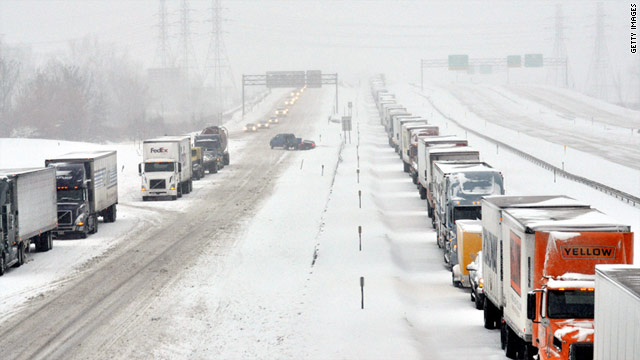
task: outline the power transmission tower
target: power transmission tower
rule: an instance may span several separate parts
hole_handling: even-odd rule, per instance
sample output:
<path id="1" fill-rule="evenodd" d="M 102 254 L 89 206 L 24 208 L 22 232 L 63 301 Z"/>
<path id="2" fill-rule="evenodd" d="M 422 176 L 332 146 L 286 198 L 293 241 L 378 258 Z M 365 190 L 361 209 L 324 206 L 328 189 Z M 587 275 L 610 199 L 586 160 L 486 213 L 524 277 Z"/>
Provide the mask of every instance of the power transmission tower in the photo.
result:
<path id="1" fill-rule="evenodd" d="M 564 41 L 564 19 L 562 5 L 557 3 L 556 7 L 554 33 L 555 31 L 553 55 L 555 59 L 567 59 L 567 54 L 566 47 Z M 558 66 L 551 67 L 551 71 L 548 73 L 550 76 L 553 84 L 557 85 L 563 83 L 565 87 L 568 87 L 568 64 L 562 69 Z"/>
<path id="2" fill-rule="evenodd" d="M 234 90 L 235 88 L 235 82 L 233 79 L 233 74 L 229 62 L 224 41 L 222 24 L 224 20 L 222 16 L 222 10 L 221 0 L 212 0 L 211 15 L 212 30 L 208 53 L 206 62 L 212 64 L 207 67 L 213 68 L 213 72 L 214 106 L 214 110 L 218 123 L 222 124 L 222 116 L 225 106 L 225 79 Z M 212 55 L 213 59 L 209 59 Z"/>
<path id="3" fill-rule="evenodd" d="M 168 32 L 167 9 L 166 4 L 166 0 L 159 0 L 158 25 L 158 46 L 156 52 L 156 60 L 159 66 L 163 68 L 167 67 L 169 63 L 169 55 Z"/>
<path id="4" fill-rule="evenodd" d="M 596 33 L 594 41 L 594 51 L 590 66 L 589 77 L 588 75 L 586 89 L 589 94 L 597 98 L 605 100 L 610 100 L 614 98 L 621 102 L 621 97 L 620 90 L 616 77 L 611 68 L 608 57 L 608 53 L 605 38 L 605 24 L 604 22 L 605 16 L 602 3 L 598 3 L 596 10 Z"/>

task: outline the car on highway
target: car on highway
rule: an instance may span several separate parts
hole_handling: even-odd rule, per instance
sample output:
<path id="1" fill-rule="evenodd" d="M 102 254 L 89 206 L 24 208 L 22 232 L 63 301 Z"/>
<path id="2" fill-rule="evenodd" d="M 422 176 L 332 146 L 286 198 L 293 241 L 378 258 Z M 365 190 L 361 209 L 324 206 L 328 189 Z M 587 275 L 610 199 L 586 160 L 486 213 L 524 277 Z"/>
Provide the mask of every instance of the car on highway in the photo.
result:
<path id="1" fill-rule="evenodd" d="M 299 145 L 300 139 L 296 138 L 294 134 L 288 133 L 281 133 L 273 137 L 270 141 L 270 146 L 272 149 L 276 147 L 281 147 L 285 149 L 297 148 L 298 143 Z"/>
<path id="2" fill-rule="evenodd" d="M 469 271 L 469 278 L 471 286 L 471 301 L 475 301 L 475 307 L 480 310 L 483 309 L 484 299 L 484 289 L 482 269 L 482 251 L 479 251 L 476 257 L 472 263 L 467 266 L 467 270 Z"/>
<path id="3" fill-rule="evenodd" d="M 272 124 L 276 124 L 279 123 L 279 120 L 277 116 L 271 116 L 268 121 L 268 122 Z"/>
<path id="4" fill-rule="evenodd" d="M 299 141 L 296 147 L 296 149 L 301 150 L 307 150 L 314 149 L 316 146 L 315 142 L 310 140 L 303 140 L 299 138 L 298 139 Z"/>
<path id="5" fill-rule="evenodd" d="M 280 106 L 282 107 L 278 107 L 275 111 L 275 115 L 278 116 L 282 117 L 287 116 L 289 110 L 287 109 L 289 108 L 284 107 Z"/>
<path id="6" fill-rule="evenodd" d="M 258 128 L 256 124 L 252 123 L 248 123 L 244 125 L 243 130 L 246 132 L 254 132 L 258 130 Z"/>
<path id="7" fill-rule="evenodd" d="M 261 129 L 266 129 L 270 128 L 270 122 L 267 120 L 263 120 L 258 122 L 258 128 Z"/>

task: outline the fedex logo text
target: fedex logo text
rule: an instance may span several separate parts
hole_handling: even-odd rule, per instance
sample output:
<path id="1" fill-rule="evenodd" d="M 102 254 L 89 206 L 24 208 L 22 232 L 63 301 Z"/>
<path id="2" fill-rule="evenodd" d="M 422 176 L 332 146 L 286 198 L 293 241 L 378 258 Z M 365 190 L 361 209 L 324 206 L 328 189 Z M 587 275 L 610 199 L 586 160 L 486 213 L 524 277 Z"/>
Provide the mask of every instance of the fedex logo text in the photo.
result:
<path id="1" fill-rule="evenodd" d="M 153 148 L 153 147 L 150 149 L 151 153 L 167 153 L 168 151 L 168 149 L 163 147 L 157 148 Z"/>

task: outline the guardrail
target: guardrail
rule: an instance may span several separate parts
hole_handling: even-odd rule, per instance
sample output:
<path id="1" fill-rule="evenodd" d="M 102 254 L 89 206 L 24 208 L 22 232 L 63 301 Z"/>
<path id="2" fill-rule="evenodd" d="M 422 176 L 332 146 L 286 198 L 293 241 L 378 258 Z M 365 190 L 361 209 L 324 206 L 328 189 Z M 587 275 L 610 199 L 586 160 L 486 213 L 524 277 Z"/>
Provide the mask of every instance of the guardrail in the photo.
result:
<path id="1" fill-rule="evenodd" d="M 562 177 L 575 182 L 583 184 L 615 198 L 628 204 L 635 207 L 640 208 L 640 197 L 633 195 L 581 176 L 570 173 L 547 162 L 520 150 L 503 142 L 499 141 L 470 128 L 466 127 L 456 120 L 447 115 L 434 104 L 430 97 L 416 91 L 416 94 L 426 99 L 437 112 L 442 116 L 466 131 L 472 133 L 509 151 L 543 168 L 553 172 L 554 175 Z"/>

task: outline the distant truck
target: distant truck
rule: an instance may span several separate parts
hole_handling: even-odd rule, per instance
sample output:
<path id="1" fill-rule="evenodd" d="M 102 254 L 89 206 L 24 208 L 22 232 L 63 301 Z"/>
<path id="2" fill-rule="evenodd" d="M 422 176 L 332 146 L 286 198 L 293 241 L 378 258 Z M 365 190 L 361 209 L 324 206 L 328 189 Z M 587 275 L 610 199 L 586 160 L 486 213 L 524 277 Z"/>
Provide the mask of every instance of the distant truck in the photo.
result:
<path id="1" fill-rule="evenodd" d="M 595 294 L 594 325 L 594 360 L 640 360 L 640 331 L 638 327 L 640 320 L 640 265 L 596 265 L 595 284 L 597 290 Z"/>
<path id="2" fill-rule="evenodd" d="M 202 149 L 203 163 L 204 170 L 208 171 L 210 174 L 214 174 L 224 167 L 224 160 L 220 136 L 215 134 L 210 134 L 204 135 L 200 134 L 195 136 L 194 143 L 195 146 Z"/>
<path id="3" fill-rule="evenodd" d="M 427 183 L 426 192 L 428 216 L 432 218 L 434 229 L 436 225 L 435 219 L 436 199 L 436 181 L 434 178 L 434 163 L 438 161 L 479 161 L 479 151 L 467 146 L 463 146 L 462 143 L 452 143 L 448 144 L 442 144 L 438 146 L 433 146 L 427 147 L 425 156 L 427 160 L 427 164 L 425 176 Z"/>
<path id="4" fill-rule="evenodd" d="M 229 136 L 227 128 L 222 126 L 209 126 L 201 131 L 201 135 L 218 135 L 220 143 L 220 150 L 222 157 L 223 165 L 229 165 L 230 163 L 229 147 L 228 144 L 229 140 Z"/>
<path id="5" fill-rule="evenodd" d="M 405 117 L 395 117 L 395 123 L 393 127 L 392 143 L 391 145 L 402 160 L 401 148 L 402 136 L 402 127 L 405 125 L 428 125 L 427 120 L 423 118 Z"/>
<path id="6" fill-rule="evenodd" d="M 28 169 L 0 169 L 0 276 L 11 266 L 20 267 L 25 261 L 25 253 L 29 248 L 31 243 L 34 243 L 37 251 L 48 251 L 53 247 L 52 232 L 56 227 L 57 217 L 56 192 L 56 179 L 55 168 L 32 168 Z"/>
<path id="7" fill-rule="evenodd" d="M 55 167 L 56 171 L 58 218 L 58 227 L 54 234 L 58 237 L 69 235 L 78 235 L 83 238 L 98 231 L 98 216 L 102 217 L 105 223 L 115 222 L 117 215 L 118 192 L 117 169 L 117 151 L 87 151 L 85 152 L 74 152 L 62 155 L 56 158 L 45 160 L 45 165 Z"/>
<path id="8" fill-rule="evenodd" d="M 138 171 L 142 181 L 141 189 L 143 201 L 154 199 L 167 199 L 175 200 L 183 195 L 191 192 L 192 186 L 191 142 L 189 136 L 166 136 L 153 139 L 143 140 L 143 162 L 138 165 Z"/>
<path id="9" fill-rule="evenodd" d="M 504 262 L 501 284 L 504 298 L 504 305 L 500 312 L 501 342 L 507 357 L 531 359 L 536 353 L 539 359 L 590 359 L 592 355 L 594 299 L 595 284 L 594 280 L 595 266 L 601 264 L 630 264 L 633 260 L 633 236 L 628 225 L 624 225 L 591 208 L 510 208 L 503 211 L 500 256 Z M 491 291 L 485 286 L 485 294 Z"/>
<path id="10" fill-rule="evenodd" d="M 442 157 L 439 161 L 434 162 L 433 168 L 432 187 L 435 201 L 434 220 L 437 238 L 439 247 L 445 247 L 444 260 L 446 265 L 451 266 L 457 264 L 457 254 L 454 248 L 456 236 L 456 222 L 460 220 L 481 220 L 481 199 L 486 196 L 504 194 L 504 180 L 500 171 L 491 167 L 489 164 L 475 160 L 443 161 Z M 444 148 L 441 150 L 462 150 L 466 147 L 455 147 L 453 148 Z M 448 154 L 456 154 L 468 152 L 448 152 Z"/>
<path id="11" fill-rule="evenodd" d="M 204 177 L 206 173 L 205 171 L 203 153 L 202 148 L 193 146 L 191 150 L 191 155 L 193 178 L 194 180 L 198 180 Z"/>
<path id="12" fill-rule="evenodd" d="M 456 222 L 457 230 L 456 247 L 453 251 L 457 251 L 458 264 L 454 265 L 452 271 L 452 282 L 454 286 L 468 288 L 472 286 L 469 278 L 469 269 L 467 268 L 476 258 L 478 252 L 482 250 L 482 222 L 479 220 L 460 220 Z"/>
<path id="13" fill-rule="evenodd" d="M 389 129 L 385 132 L 387 132 L 389 146 L 393 147 L 397 153 L 397 144 L 398 140 L 394 138 L 395 131 L 395 127 L 399 126 L 399 120 L 421 120 L 426 122 L 426 119 L 420 116 L 414 115 L 404 112 L 399 112 L 397 113 L 392 113 L 390 116 L 390 124 Z"/>
<path id="14" fill-rule="evenodd" d="M 429 148 L 437 146 L 443 147 L 460 146 L 467 146 L 468 143 L 466 139 L 463 139 L 453 135 L 439 135 L 441 136 L 427 137 L 420 137 L 418 138 L 416 154 L 417 168 L 417 185 L 420 196 L 423 200 L 428 198 L 427 189 L 429 185 L 430 177 L 430 170 L 431 166 L 428 150 Z M 432 211 L 433 203 L 431 203 L 429 208 L 428 215 L 431 219 L 433 216 Z"/>
<path id="15" fill-rule="evenodd" d="M 435 125 L 407 123 L 402 125 L 401 137 L 401 141 L 400 145 L 401 149 L 400 155 L 404 165 L 404 171 L 411 174 L 412 178 L 415 179 L 414 184 L 417 184 L 417 170 L 412 171 L 412 162 L 415 161 L 415 156 L 417 153 L 417 143 L 419 134 L 422 136 L 439 136 L 439 127 Z"/>

